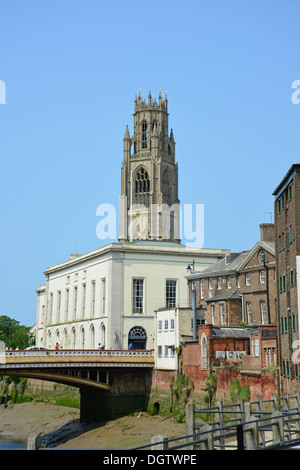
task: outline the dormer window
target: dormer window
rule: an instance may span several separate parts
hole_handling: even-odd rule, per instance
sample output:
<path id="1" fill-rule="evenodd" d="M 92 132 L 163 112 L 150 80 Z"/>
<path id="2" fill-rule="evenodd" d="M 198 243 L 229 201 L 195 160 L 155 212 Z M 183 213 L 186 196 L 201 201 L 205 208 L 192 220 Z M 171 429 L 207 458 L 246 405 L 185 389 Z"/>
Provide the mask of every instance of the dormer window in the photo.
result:
<path id="1" fill-rule="evenodd" d="M 225 255 L 225 265 L 228 265 L 230 262 L 230 254 L 231 253 Z"/>

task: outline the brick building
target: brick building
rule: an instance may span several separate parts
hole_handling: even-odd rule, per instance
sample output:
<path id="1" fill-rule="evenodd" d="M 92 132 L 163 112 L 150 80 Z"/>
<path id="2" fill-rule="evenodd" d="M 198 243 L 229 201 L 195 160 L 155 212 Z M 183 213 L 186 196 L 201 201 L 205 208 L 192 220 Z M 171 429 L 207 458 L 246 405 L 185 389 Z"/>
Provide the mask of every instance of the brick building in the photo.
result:
<path id="1" fill-rule="evenodd" d="M 300 227 L 300 162 L 292 165 L 273 193 L 275 197 L 274 201 L 276 254 L 277 287 L 278 311 L 279 353 L 279 363 L 281 367 L 281 385 L 282 391 L 291 392 L 299 387 L 299 367 L 298 360 L 294 360 L 293 354 L 297 352 L 299 337 L 299 312 L 298 308 L 299 288 L 299 275 L 300 245 L 299 241 Z M 296 353 L 296 358 L 300 356 Z"/>
<path id="2" fill-rule="evenodd" d="M 277 364 L 277 289 L 275 265 L 275 249 L 274 224 L 260 224 L 260 239 L 251 250 L 228 254 L 214 265 L 200 272 L 191 272 L 187 277 L 190 289 L 190 297 L 196 296 L 196 308 L 206 311 L 205 325 L 198 326 L 198 337 L 184 343 L 182 352 L 183 364 L 183 370 L 194 379 L 195 386 L 199 388 L 204 385 L 207 376 L 212 368 L 236 365 L 243 377 L 255 376 L 257 380 L 264 374 L 265 370 Z M 274 378 L 272 385 L 276 389 L 277 385 Z"/>
<path id="3" fill-rule="evenodd" d="M 274 224 L 260 224 L 260 239 L 251 250 L 228 254 L 214 265 L 200 272 L 194 272 L 187 275 L 191 297 L 193 287 L 196 292 L 196 307 L 206 309 L 206 324 L 222 326 L 256 325 L 277 324 L 276 290 Z"/>

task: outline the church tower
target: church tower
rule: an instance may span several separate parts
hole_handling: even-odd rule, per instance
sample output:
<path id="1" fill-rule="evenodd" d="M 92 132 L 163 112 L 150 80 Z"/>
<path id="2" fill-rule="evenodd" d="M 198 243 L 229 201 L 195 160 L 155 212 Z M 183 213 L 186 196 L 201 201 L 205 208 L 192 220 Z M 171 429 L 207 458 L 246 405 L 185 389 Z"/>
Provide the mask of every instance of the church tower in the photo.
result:
<path id="1" fill-rule="evenodd" d="M 166 94 L 163 100 L 160 92 L 158 104 L 149 91 L 148 102 L 139 95 L 135 96 L 134 109 L 134 130 L 132 138 L 127 125 L 124 138 L 124 157 L 121 167 L 121 194 L 119 204 L 119 241 L 124 242 L 138 239 L 143 240 L 160 240 L 180 243 L 180 203 L 178 197 L 178 166 L 175 162 L 175 143 L 172 128 L 169 136 L 168 125 L 168 103 Z"/>

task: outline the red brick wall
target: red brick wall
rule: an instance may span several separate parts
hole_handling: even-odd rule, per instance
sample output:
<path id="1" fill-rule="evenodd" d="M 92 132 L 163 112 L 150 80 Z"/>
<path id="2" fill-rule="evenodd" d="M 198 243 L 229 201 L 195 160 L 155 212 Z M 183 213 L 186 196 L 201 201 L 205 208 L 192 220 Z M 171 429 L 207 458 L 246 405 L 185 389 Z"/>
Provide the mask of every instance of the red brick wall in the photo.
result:
<path id="1" fill-rule="evenodd" d="M 258 376 L 247 374 L 247 375 L 234 371 L 223 369 L 225 370 L 220 370 L 217 374 L 217 389 L 218 393 L 229 395 L 229 390 L 230 382 L 233 380 L 239 380 L 242 386 L 248 386 L 250 390 L 250 400 L 253 401 L 257 395 L 261 396 L 264 401 L 270 399 L 271 395 L 276 392 L 276 383 L 275 378 L 267 374 L 263 374 Z"/>
<path id="2" fill-rule="evenodd" d="M 253 401 L 257 395 L 261 396 L 263 400 L 268 400 L 274 392 L 276 394 L 276 382 L 274 377 L 264 373 L 260 375 L 242 374 L 235 370 L 223 368 L 225 369 L 219 369 L 216 375 L 217 381 L 217 392 L 218 396 L 225 395 L 229 397 L 229 387 L 232 380 L 239 380 L 242 386 L 248 386 L 250 390 L 250 399 Z M 190 365 L 185 368 L 185 374 L 189 376 L 194 382 L 194 390 L 197 392 L 204 392 L 208 372 L 200 369 L 195 366 Z M 153 374 L 152 387 L 153 389 L 157 388 L 166 391 L 170 389 L 170 380 L 173 375 L 172 371 L 160 370 L 155 370 Z"/>
<path id="3" fill-rule="evenodd" d="M 170 389 L 170 382 L 172 377 L 176 375 L 175 371 L 171 370 L 162 370 L 156 369 L 153 371 L 152 380 L 152 388 L 159 387 L 157 388 L 164 389 Z"/>

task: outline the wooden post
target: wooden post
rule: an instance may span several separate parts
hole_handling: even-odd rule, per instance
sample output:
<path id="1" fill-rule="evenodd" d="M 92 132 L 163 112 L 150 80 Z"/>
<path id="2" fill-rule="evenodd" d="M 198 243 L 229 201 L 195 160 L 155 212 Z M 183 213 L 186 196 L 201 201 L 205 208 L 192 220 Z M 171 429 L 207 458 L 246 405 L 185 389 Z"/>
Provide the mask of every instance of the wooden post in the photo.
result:
<path id="1" fill-rule="evenodd" d="M 42 445 L 42 438 L 40 433 L 38 434 L 33 433 L 29 435 L 27 442 L 27 450 L 38 450 Z"/>
<path id="2" fill-rule="evenodd" d="M 258 415 L 259 420 L 263 415 L 258 413 L 263 412 L 263 404 L 262 397 L 259 395 L 257 395 L 255 399 L 256 403 L 256 409 L 259 416 Z M 265 446 L 266 441 L 265 436 L 265 432 L 266 431 L 262 430 L 260 431 L 259 431 L 262 442 L 262 445 Z"/>
<path id="3" fill-rule="evenodd" d="M 219 423 L 218 427 L 224 427 L 224 414 L 222 413 L 223 409 L 223 402 L 220 400 L 216 400 L 215 402 L 216 408 L 217 406 L 220 412 L 219 414 L 217 410 L 214 414 L 218 416 L 218 423 Z M 217 437 L 222 435 L 222 431 L 216 431 L 215 436 L 215 440 L 219 440 L 220 446 L 221 444 L 223 449 L 225 445 L 225 441 L 224 437 Z"/>
<path id="4" fill-rule="evenodd" d="M 168 448 L 168 438 L 162 435 L 156 435 L 152 437 L 151 438 L 151 450 L 167 450 Z"/>
<path id="5" fill-rule="evenodd" d="M 273 440 L 273 445 L 281 445 L 284 443 L 283 422 L 282 414 L 278 411 L 276 411 L 270 416 L 274 417 L 274 421 L 272 418 L 271 424 L 272 422 Z"/>
<path id="6" fill-rule="evenodd" d="M 200 446 L 199 444 L 200 450 L 214 450 L 213 441 L 213 433 L 208 431 L 211 431 L 212 427 L 207 424 L 205 424 L 201 429 L 201 431 L 207 431 L 207 436 L 205 437 L 205 442 L 200 444 Z M 204 436 L 199 436 L 199 438 L 204 438 L 202 437 Z M 196 446 L 198 447 L 197 443 Z"/>
<path id="7" fill-rule="evenodd" d="M 278 409 L 277 398 L 276 394 L 272 394 L 271 397 L 272 402 L 271 403 L 271 411 L 275 412 Z"/>
<path id="8" fill-rule="evenodd" d="M 244 420 L 244 401 L 241 397 L 237 397 L 236 402 L 237 408 L 239 408 L 240 412 L 239 419 L 241 424 Z"/>
<path id="9" fill-rule="evenodd" d="M 248 450 L 254 450 L 258 449 L 259 445 L 258 426 L 257 420 L 252 416 L 251 417 L 251 413 L 250 406 L 251 408 L 251 403 L 246 402 L 244 406 L 245 410 L 245 414 L 244 433 L 245 433 L 244 437 L 245 449 Z"/>
<path id="10" fill-rule="evenodd" d="M 194 403 L 190 400 L 186 405 L 186 434 L 187 436 L 195 434 L 195 407 Z M 189 450 L 193 450 L 194 446 L 189 446 L 188 448 Z M 188 442 L 193 438 L 187 438 L 186 441 Z"/>

